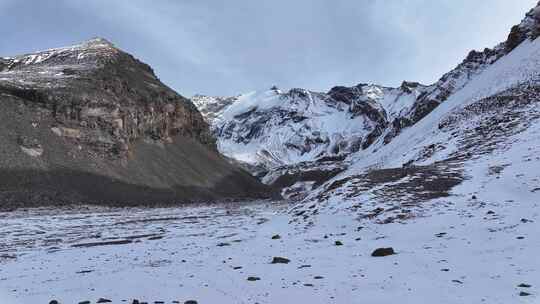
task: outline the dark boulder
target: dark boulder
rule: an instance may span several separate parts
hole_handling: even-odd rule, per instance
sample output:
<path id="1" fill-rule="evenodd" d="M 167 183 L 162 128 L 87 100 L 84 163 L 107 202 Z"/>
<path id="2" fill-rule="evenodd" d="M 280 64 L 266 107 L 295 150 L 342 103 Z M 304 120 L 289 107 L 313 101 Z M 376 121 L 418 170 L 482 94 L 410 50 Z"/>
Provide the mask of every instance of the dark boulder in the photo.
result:
<path id="1" fill-rule="evenodd" d="M 272 264 L 287 264 L 291 261 L 289 259 L 281 257 L 274 257 L 271 263 Z"/>
<path id="2" fill-rule="evenodd" d="M 389 248 L 379 248 L 373 251 L 371 255 L 373 257 L 383 257 L 393 255 L 396 253 L 392 247 L 387 247 Z"/>

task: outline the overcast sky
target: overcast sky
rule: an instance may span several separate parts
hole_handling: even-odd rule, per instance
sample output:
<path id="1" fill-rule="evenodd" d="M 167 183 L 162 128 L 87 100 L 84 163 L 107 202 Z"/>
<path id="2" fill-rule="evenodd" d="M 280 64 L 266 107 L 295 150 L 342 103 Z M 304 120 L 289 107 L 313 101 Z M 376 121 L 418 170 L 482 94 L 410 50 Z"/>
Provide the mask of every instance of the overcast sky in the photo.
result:
<path id="1" fill-rule="evenodd" d="M 429 85 L 460 62 L 470 50 L 491 47 L 505 39 L 512 25 L 519 23 L 526 12 L 536 4 L 537 0 L 277 0 L 172 0 L 168 1 L 108 0 L 68 0 L 48 1 L 0 0 L 0 57 L 73 44 L 94 37 L 103 37 L 151 65 L 161 80 L 185 96 L 200 93 L 212 95 L 233 95 L 257 89 L 266 89 L 273 85 L 283 88 L 301 87 L 325 92 L 334 85 L 350 85 L 366 82 L 396 87 L 403 80 L 419 81 Z"/>

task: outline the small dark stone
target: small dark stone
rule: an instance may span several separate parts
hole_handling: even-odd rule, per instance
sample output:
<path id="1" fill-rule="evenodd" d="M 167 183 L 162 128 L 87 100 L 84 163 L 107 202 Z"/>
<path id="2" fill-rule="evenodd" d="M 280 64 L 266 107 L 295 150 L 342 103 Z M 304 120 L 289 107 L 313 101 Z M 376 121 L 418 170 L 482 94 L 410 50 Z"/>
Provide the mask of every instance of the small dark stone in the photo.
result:
<path id="1" fill-rule="evenodd" d="M 311 265 L 302 265 L 298 267 L 298 269 L 307 268 L 311 267 Z"/>
<path id="2" fill-rule="evenodd" d="M 340 241 L 335 241 L 335 246 L 341 246 L 344 244 Z"/>
<path id="3" fill-rule="evenodd" d="M 258 277 L 251 276 L 246 279 L 249 281 L 257 281 L 261 279 Z"/>
<path id="4" fill-rule="evenodd" d="M 103 298 L 99 298 L 101 299 L 98 299 L 97 303 L 112 303 L 112 301 L 108 299 Z"/>
<path id="5" fill-rule="evenodd" d="M 463 284 L 463 282 L 459 280 L 452 280 L 452 282 L 460 284 Z"/>
<path id="6" fill-rule="evenodd" d="M 154 301 L 154 304 L 165 304 L 165 302 L 163 301 Z"/>
<path id="7" fill-rule="evenodd" d="M 519 296 L 529 296 L 532 294 L 522 291 L 519 293 Z"/>
<path id="8" fill-rule="evenodd" d="M 521 236 L 518 236 L 517 239 L 521 240 L 525 238 L 526 237 Z"/>
<path id="9" fill-rule="evenodd" d="M 491 210 L 489 211 L 485 214 L 491 215 L 495 214 L 495 212 Z"/>
<path id="10" fill-rule="evenodd" d="M 273 238 L 270 238 L 274 240 L 281 239 L 281 236 L 278 234 L 277 234 L 271 237 Z"/>
<path id="11" fill-rule="evenodd" d="M 394 249 L 391 247 L 387 247 L 389 248 L 379 248 L 373 251 L 371 255 L 373 257 L 383 257 L 391 255 L 394 255 L 395 253 Z"/>
<path id="12" fill-rule="evenodd" d="M 139 300 L 135 299 L 132 301 L 132 304 L 140 304 Z"/>
<path id="13" fill-rule="evenodd" d="M 217 246 L 219 247 L 230 246 L 230 244 L 228 243 L 218 243 Z"/>
<path id="14" fill-rule="evenodd" d="M 53 300 L 48 303 L 50 304 L 58 304 L 60 303 L 56 300 Z"/>
<path id="15" fill-rule="evenodd" d="M 441 271 L 446 272 L 450 271 L 450 269 L 446 268 L 442 269 L 441 270 Z"/>
<path id="16" fill-rule="evenodd" d="M 291 261 L 289 259 L 281 257 L 274 257 L 271 263 L 272 264 L 287 264 Z"/>
<path id="17" fill-rule="evenodd" d="M 187 300 L 189 301 L 185 301 L 184 304 L 198 304 L 198 302 L 194 300 Z"/>
<path id="18" fill-rule="evenodd" d="M 319 279 L 323 279 L 325 277 L 321 276 L 315 276 L 314 279 L 319 280 Z"/>
<path id="19" fill-rule="evenodd" d="M 241 266 L 237 266 L 232 268 L 235 270 L 238 270 L 243 268 Z"/>
<path id="20" fill-rule="evenodd" d="M 473 195 L 472 198 L 474 200 L 478 199 L 477 198 L 476 195 Z"/>
<path id="21" fill-rule="evenodd" d="M 77 304 L 91 304 L 91 302 L 89 301 L 82 301 Z"/>
<path id="22" fill-rule="evenodd" d="M 308 283 L 302 285 L 304 285 L 304 286 L 308 287 L 312 287 L 315 285 Z"/>
<path id="23" fill-rule="evenodd" d="M 519 284 L 518 287 L 523 288 L 529 288 L 533 286 L 528 284 L 523 283 L 521 284 Z"/>

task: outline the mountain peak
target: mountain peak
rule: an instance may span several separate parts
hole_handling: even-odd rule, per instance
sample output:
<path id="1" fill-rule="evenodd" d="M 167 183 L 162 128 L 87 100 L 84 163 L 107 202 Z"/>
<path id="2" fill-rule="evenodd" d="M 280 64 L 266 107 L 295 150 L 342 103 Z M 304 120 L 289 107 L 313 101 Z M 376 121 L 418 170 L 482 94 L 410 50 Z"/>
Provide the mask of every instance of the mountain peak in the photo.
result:
<path id="1" fill-rule="evenodd" d="M 112 48 L 116 48 L 113 43 L 106 39 L 101 37 L 96 37 L 91 39 L 90 39 L 80 44 L 80 46 L 86 47 L 89 48 L 99 48 L 103 47 Z"/>

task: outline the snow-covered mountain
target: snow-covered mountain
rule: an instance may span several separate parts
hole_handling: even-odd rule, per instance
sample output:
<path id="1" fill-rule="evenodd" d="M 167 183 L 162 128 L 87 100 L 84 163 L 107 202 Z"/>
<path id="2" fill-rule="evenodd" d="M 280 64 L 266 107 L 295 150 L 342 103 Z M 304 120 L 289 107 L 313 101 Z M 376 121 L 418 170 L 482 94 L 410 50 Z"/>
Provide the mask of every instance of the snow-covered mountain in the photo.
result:
<path id="1" fill-rule="evenodd" d="M 328 193 L 330 187 L 334 193 L 343 187 L 331 183 L 358 174 L 363 174 L 374 168 L 389 168 L 432 163 L 454 157 L 453 153 L 459 150 L 474 155 L 478 151 L 469 151 L 463 147 L 467 140 L 481 140 L 472 136 L 466 125 L 473 125 L 488 108 L 495 108 L 490 101 L 519 96 L 533 98 L 539 69 L 536 39 L 539 33 L 540 8 L 536 7 L 528 13 L 521 23 L 513 27 L 506 41 L 492 48 L 470 52 L 463 62 L 432 85 L 424 85 L 413 82 L 404 82 L 399 88 L 391 88 L 370 84 L 361 84 L 351 87 L 338 86 L 325 93 L 299 89 L 283 92 L 275 88 L 265 91 L 253 92 L 230 98 L 215 98 L 204 96 L 196 96 L 193 101 L 211 121 L 213 130 L 218 140 L 218 149 L 225 155 L 259 169 L 254 171 L 266 183 L 285 188 L 312 190 L 318 187 L 318 194 L 310 196 L 323 200 L 330 198 L 319 192 Z M 492 113 L 489 128 L 499 128 L 495 116 L 499 117 L 504 110 L 500 109 Z M 509 105 L 504 105 L 508 111 L 518 111 Z M 467 119 L 455 118 L 458 112 Z M 483 107 L 480 114 L 475 107 Z"/>
<path id="2" fill-rule="evenodd" d="M 322 93 L 299 89 L 292 89 L 287 92 L 281 92 L 277 87 L 266 91 L 254 92 L 230 98 L 213 98 L 205 96 L 196 96 L 192 99 L 202 112 L 213 124 L 214 131 L 218 139 L 218 147 L 225 155 L 253 165 L 262 165 L 270 170 L 283 165 L 291 165 L 323 158 L 349 154 L 367 147 L 398 117 L 403 117 L 411 111 L 418 98 L 431 88 L 415 83 L 404 82 L 400 88 L 390 88 L 374 85 L 362 84 L 352 87 L 335 87 L 327 93 Z"/>

